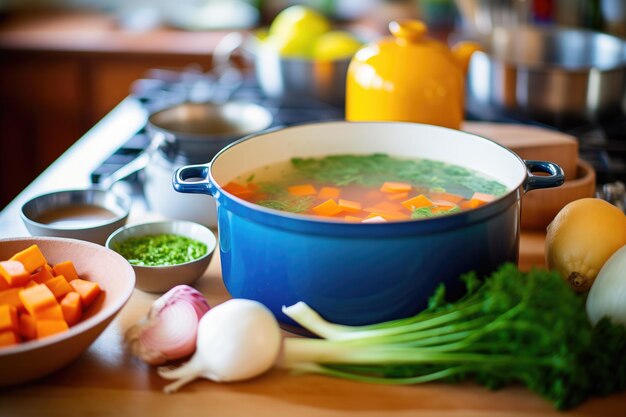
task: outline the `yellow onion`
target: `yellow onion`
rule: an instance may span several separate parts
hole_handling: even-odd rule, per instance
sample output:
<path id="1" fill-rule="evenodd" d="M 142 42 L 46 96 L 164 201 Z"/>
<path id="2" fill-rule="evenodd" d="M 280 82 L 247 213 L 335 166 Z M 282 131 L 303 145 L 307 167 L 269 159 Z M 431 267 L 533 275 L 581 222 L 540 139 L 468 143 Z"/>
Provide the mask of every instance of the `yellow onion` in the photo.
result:
<path id="1" fill-rule="evenodd" d="M 558 271 L 575 291 L 588 291 L 601 268 L 607 260 L 613 253 L 626 244 L 626 217 L 622 211 L 604 200 L 593 198 L 584 198 L 572 202 L 563 207 L 547 228 L 546 245 L 546 260 L 549 268 Z"/>

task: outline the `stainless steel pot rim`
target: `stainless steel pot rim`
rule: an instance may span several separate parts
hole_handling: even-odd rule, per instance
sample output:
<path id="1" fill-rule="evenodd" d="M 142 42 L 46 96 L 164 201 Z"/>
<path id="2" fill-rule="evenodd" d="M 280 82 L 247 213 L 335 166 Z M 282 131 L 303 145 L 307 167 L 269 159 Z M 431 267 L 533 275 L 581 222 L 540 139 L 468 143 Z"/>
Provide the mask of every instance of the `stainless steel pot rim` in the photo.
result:
<path id="1" fill-rule="evenodd" d="M 217 141 L 238 138 L 266 129 L 272 125 L 274 121 L 274 117 L 270 111 L 259 104 L 253 102 L 240 100 L 233 100 L 225 103 L 203 102 L 186 102 L 177 104 L 157 111 L 149 115 L 147 124 L 149 129 L 175 136 L 175 141 L 182 141 L 197 142 L 214 140 Z M 160 125 L 155 119 L 162 115 L 184 106 L 211 107 L 219 108 L 228 106 L 230 108 L 240 107 L 243 109 L 248 109 L 257 113 L 259 120 L 255 126 L 244 129 L 234 130 L 227 133 L 205 133 L 189 132 L 176 129 L 171 129 Z"/>
<path id="2" fill-rule="evenodd" d="M 526 26 L 511 27 L 496 27 L 491 35 L 476 40 L 485 46 L 485 50 L 475 52 L 479 55 L 483 54 L 493 61 L 507 65 L 514 66 L 519 69 L 562 71 L 569 74 L 574 73 L 585 73 L 590 71 L 611 72 L 619 72 L 626 68 L 626 41 L 612 35 L 587 29 Z M 535 36 L 543 39 L 542 50 L 549 42 L 560 43 L 558 51 L 565 57 L 567 51 L 573 51 L 577 46 L 564 41 L 572 37 L 583 38 L 588 42 L 592 43 L 595 48 L 602 48 L 601 42 L 610 44 L 613 63 L 600 65 L 591 63 L 565 64 L 537 60 L 533 63 L 523 59 L 517 59 L 512 56 L 511 42 L 515 42 L 514 46 L 531 49 L 527 42 L 523 42 L 519 39 L 529 36 Z M 599 56 L 601 52 L 606 59 L 606 51 L 597 51 Z M 498 46 L 503 53 L 492 50 Z"/>
<path id="3" fill-rule="evenodd" d="M 473 54 L 481 55 L 493 62 L 517 71 L 540 72 L 551 72 L 556 74 L 560 73 L 570 75 L 588 75 L 595 72 L 605 74 L 620 73 L 626 70 L 626 60 L 622 64 L 614 66 L 610 68 L 600 68 L 592 66 L 573 68 L 571 68 L 556 64 L 544 63 L 526 63 L 496 56 L 486 51 L 477 51 Z"/>

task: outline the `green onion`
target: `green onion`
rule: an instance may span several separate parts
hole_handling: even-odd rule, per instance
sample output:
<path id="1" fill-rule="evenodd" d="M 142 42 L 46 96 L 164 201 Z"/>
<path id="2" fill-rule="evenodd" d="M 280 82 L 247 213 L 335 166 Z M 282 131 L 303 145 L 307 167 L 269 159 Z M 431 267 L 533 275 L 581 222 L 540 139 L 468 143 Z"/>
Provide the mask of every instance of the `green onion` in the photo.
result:
<path id="1" fill-rule="evenodd" d="M 586 316 L 583 299 L 572 291 L 557 273 L 540 270 L 522 273 L 514 265 L 505 265 L 481 283 L 473 273 L 464 276 L 468 292 L 463 298 L 455 302 L 445 301 L 445 287 L 440 286 L 431 298 L 428 309 L 412 317 L 383 323 L 363 326 L 346 326 L 328 322 L 302 302 L 282 309 L 285 314 L 323 339 L 285 338 L 283 366 L 298 372 L 311 372 L 360 381 L 387 384 L 412 384 L 438 380 L 457 381 L 470 378 L 493 389 L 514 383 L 521 383 L 551 400 L 559 410 L 573 407 L 593 395 L 604 395 L 626 389 L 626 329 L 604 319 L 593 329 Z"/>

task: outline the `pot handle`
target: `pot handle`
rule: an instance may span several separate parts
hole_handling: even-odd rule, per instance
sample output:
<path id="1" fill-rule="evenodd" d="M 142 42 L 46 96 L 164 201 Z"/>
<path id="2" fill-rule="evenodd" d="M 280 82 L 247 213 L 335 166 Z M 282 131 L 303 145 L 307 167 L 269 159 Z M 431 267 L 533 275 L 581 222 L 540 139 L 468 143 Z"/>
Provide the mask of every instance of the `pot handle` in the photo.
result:
<path id="1" fill-rule="evenodd" d="M 565 180 L 564 172 L 560 166 L 551 162 L 532 160 L 526 160 L 525 164 L 527 168 L 528 174 L 523 186 L 525 192 L 526 192 L 536 189 L 557 187 L 563 184 Z M 533 175 L 532 172 L 541 172 L 549 174 L 548 176 L 543 176 Z"/>
<path id="2" fill-rule="evenodd" d="M 209 172 L 210 164 L 200 164 L 198 165 L 189 165 L 177 168 L 173 176 L 172 183 L 173 187 L 177 192 L 184 193 L 207 194 L 212 196 L 211 185 L 209 178 Z"/>

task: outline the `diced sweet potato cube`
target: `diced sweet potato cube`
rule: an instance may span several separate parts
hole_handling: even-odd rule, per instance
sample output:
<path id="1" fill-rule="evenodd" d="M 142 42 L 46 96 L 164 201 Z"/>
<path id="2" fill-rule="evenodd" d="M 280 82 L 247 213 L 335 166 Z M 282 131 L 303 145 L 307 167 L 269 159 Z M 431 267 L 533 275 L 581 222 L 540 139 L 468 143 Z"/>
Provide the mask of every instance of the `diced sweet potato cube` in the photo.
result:
<path id="1" fill-rule="evenodd" d="M 330 199 L 316 206 L 311 209 L 314 213 L 320 216 L 325 216 L 330 217 L 339 214 L 342 210 L 337 204 L 334 200 Z"/>
<path id="2" fill-rule="evenodd" d="M 379 213 L 383 216 L 382 217 L 389 221 L 394 220 L 408 220 L 410 219 L 410 215 L 403 213 L 390 211 L 388 212 Z"/>
<path id="3" fill-rule="evenodd" d="M 31 274 L 40 268 L 44 266 L 47 262 L 39 247 L 35 244 L 26 249 L 14 255 L 9 259 L 18 261 L 23 264 L 23 265 L 30 275 Z"/>
<path id="4" fill-rule="evenodd" d="M 0 346 L 9 346 L 18 344 L 20 341 L 20 339 L 17 333 L 11 330 L 8 330 L 0 332 Z"/>
<path id="5" fill-rule="evenodd" d="M 48 280 L 44 283 L 51 291 L 57 299 L 62 297 L 74 290 L 71 286 L 67 281 L 63 275 L 60 275 Z"/>
<path id="6" fill-rule="evenodd" d="M 13 331 L 18 331 L 19 327 L 18 317 L 17 313 L 17 309 L 11 305 L 5 304 L 0 306 L 0 331 L 12 330 Z"/>
<path id="7" fill-rule="evenodd" d="M 338 207 L 344 211 L 347 212 L 351 213 L 355 213 L 360 211 L 362 206 L 360 202 L 353 201 L 349 200 L 339 199 L 338 203 Z"/>
<path id="8" fill-rule="evenodd" d="M 46 320 L 64 320 L 64 318 L 61 306 L 58 304 L 56 304 L 36 311 L 31 315 L 35 321 Z"/>
<path id="9" fill-rule="evenodd" d="M 72 292 L 67 293 L 60 303 L 64 318 L 70 327 L 79 322 L 82 316 L 82 304 L 80 296 L 77 292 L 72 291 Z"/>
<path id="10" fill-rule="evenodd" d="M 329 199 L 337 199 L 340 197 L 341 191 L 339 188 L 335 187 L 322 187 L 319 192 L 317 196 L 318 199 L 326 200 Z"/>
<path id="11" fill-rule="evenodd" d="M 353 222 L 358 223 L 362 221 L 362 218 L 354 216 L 348 215 L 347 214 L 344 218 L 345 221 L 348 222 Z"/>
<path id="12" fill-rule="evenodd" d="M 53 270 L 51 266 L 47 264 L 45 264 L 45 265 L 33 274 L 31 276 L 31 280 L 39 284 L 42 284 L 48 280 L 54 278 Z"/>
<path id="13" fill-rule="evenodd" d="M 223 187 L 224 190 L 240 198 L 245 199 L 251 196 L 254 192 L 254 190 L 250 188 L 240 184 L 234 182 L 230 182 Z"/>
<path id="14" fill-rule="evenodd" d="M 19 333 L 22 338 L 26 340 L 31 340 L 35 339 L 37 335 L 36 330 L 35 320 L 27 313 L 19 314 Z"/>
<path id="15" fill-rule="evenodd" d="M 288 192 L 293 195 L 296 196 L 302 196 L 313 195 L 317 194 L 317 192 L 314 186 L 310 184 L 304 184 L 300 185 L 296 185 L 288 187 Z"/>
<path id="16" fill-rule="evenodd" d="M 19 296 L 19 294 L 22 288 L 11 288 L 0 292 L 0 305 L 4 304 L 8 304 L 13 306 L 20 312 L 24 311 L 24 306 Z"/>
<path id="17" fill-rule="evenodd" d="M 26 270 L 24 266 L 21 262 L 14 260 L 10 260 L 6 261 L 0 261 L 0 274 L 7 284 L 11 287 L 20 287 L 25 285 L 30 279 L 30 273 Z"/>
<path id="18" fill-rule="evenodd" d="M 38 285 L 38 283 L 32 280 L 31 280 L 22 288 L 28 288 Z"/>
<path id="19" fill-rule="evenodd" d="M 473 209 L 481 206 L 486 204 L 486 202 L 479 200 L 475 199 L 471 199 L 466 201 L 465 201 L 460 204 L 460 207 L 464 209 Z"/>
<path id="20" fill-rule="evenodd" d="M 80 296 L 83 308 L 89 307 L 102 291 L 98 284 L 94 282 L 80 279 L 76 279 L 70 282 L 70 284 L 74 289 L 74 291 L 78 292 Z"/>
<path id="21" fill-rule="evenodd" d="M 54 295 L 46 285 L 42 284 L 37 284 L 39 285 L 24 289 L 19 292 L 19 297 L 27 311 L 35 318 L 35 312 L 57 304 L 57 301 Z"/>
<path id="22" fill-rule="evenodd" d="M 432 201 L 422 194 L 405 201 L 401 203 L 407 210 L 412 211 L 415 209 L 423 207 L 429 207 L 433 205 Z"/>
<path id="23" fill-rule="evenodd" d="M 80 278 L 72 262 L 70 261 L 67 261 L 54 265 L 53 270 L 53 275 L 57 276 L 63 275 L 68 282 L 76 279 Z"/>
<path id="24" fill-rule="evenodd" d="M 412 187 L 410 183 L 398 182 L 386 182 L 381 186 L 380 191 L 387 193 L 405 192 L 409 192 L 412 188 Z"/>
<path id="25" fill-rule="evenodd" d="M 36 328 L 36 334 L 38 339 L 66 331 L 70 328 L 62 318 L 61 320 L 38 320 L 35 322 Z"/>
<path id="26" fill-rule="evenodd" d="M 390 193 L 387 198 L 390 200 L 396 201 L 399 200 L 404 200 L 407 198 L 408 198 L 409 193 L 407 192 L 398 192 L 396 193 Z"/>

